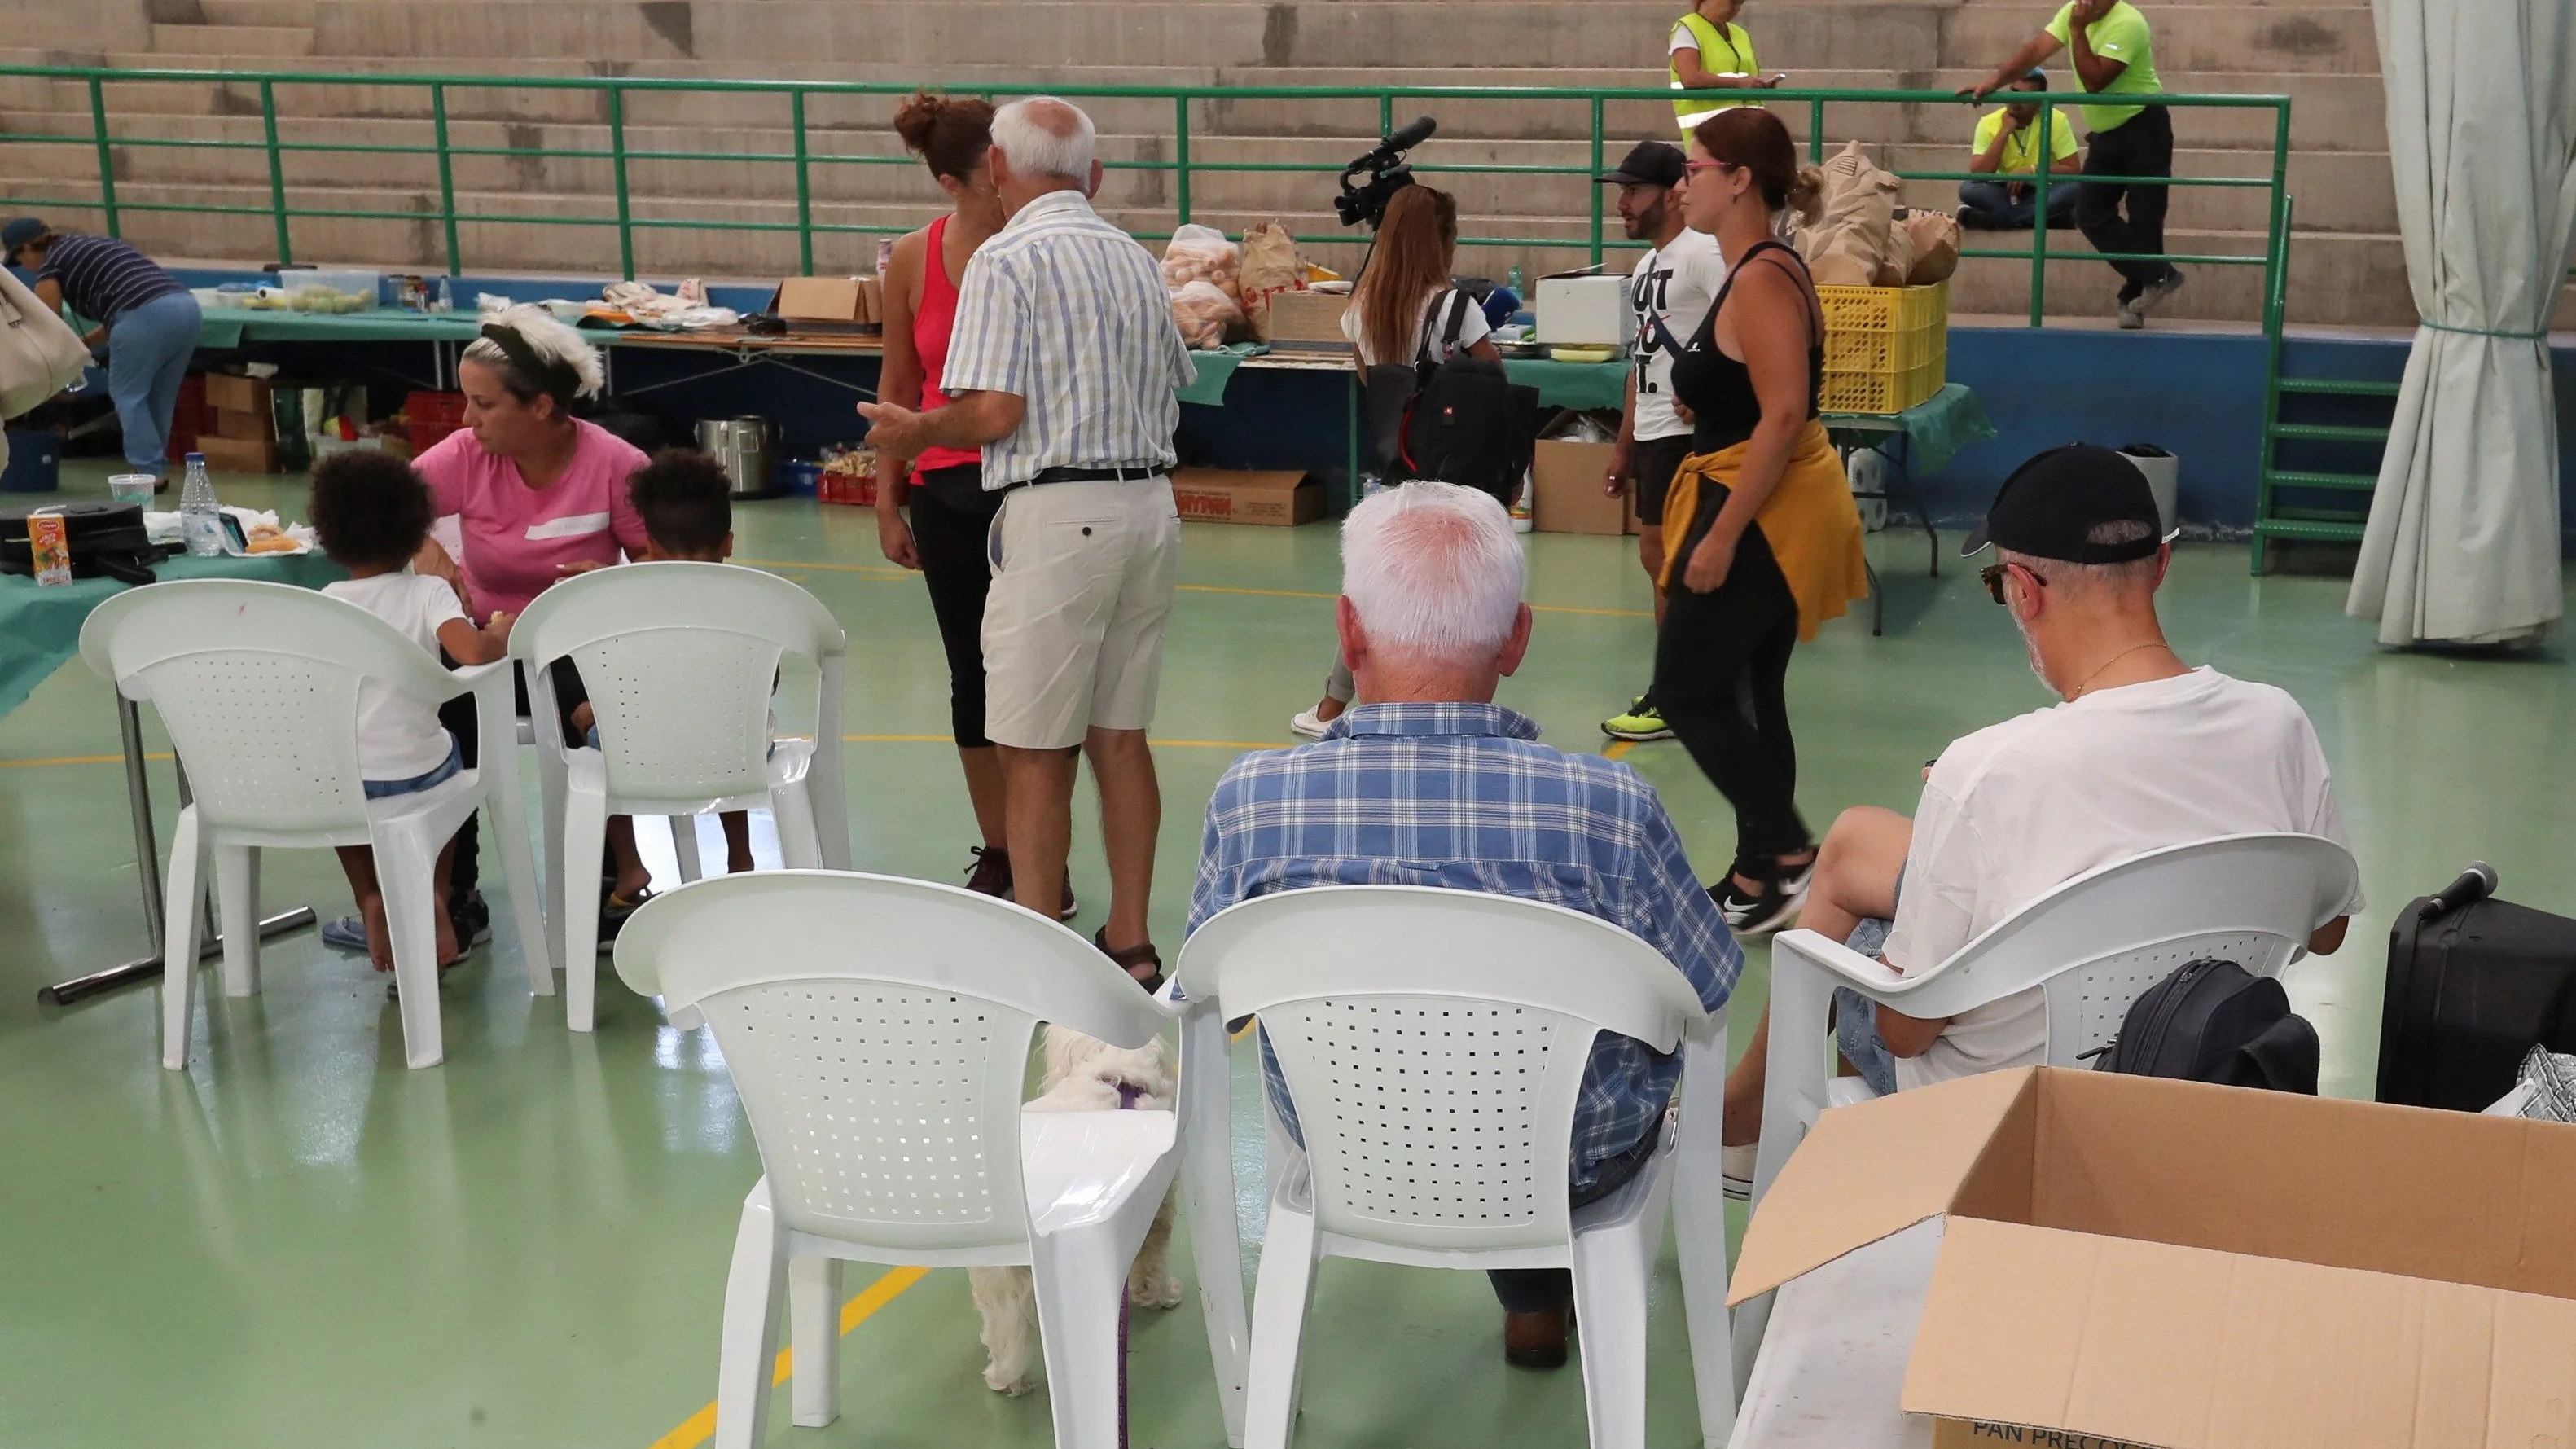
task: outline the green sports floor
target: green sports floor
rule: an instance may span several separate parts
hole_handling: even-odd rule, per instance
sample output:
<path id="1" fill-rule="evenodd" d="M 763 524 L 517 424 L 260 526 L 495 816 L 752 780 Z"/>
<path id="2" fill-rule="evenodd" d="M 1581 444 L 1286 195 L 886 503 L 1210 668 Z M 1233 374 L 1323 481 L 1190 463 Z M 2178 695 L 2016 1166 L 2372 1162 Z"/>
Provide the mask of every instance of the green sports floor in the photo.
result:
<path id="1" fill-rule="evenodd" d="M 446 1064 L 411 1073 L 380 977 L 302 932 L 269 946 L 263 996 L 235 1002 L 205 991 L 185 1073 L 157 1066 L 157 987 L 141 987 L 56 1012 L 37 1007 L 36 987 L 144 952 L 109 686 L 73 663 L 0 727 L 0 1398 L 0 1444 L 12 1449 L 531 1446 L 691 1449 L 710 1435 L 719 1307 L 736 1212 L 759 1167 L 717 1055 L 608 977 L 595 1035 L 566 1032 L 560 998 L 532 1000 L 506 938 L 481 951 L 446 987 Z M 2555 649 L 2530 660 L 2467 660 L 2385 653 L 2341 609 L 2340 577 L 2248 578 L 2243 547 L 2182 548 L 2163 598 L 2168 629 L 2185 657 L 2290 689 L 2317 723 L 2372 903 L 2341 955 L 2296 967 L 2288 985 L 2325 1037 L 2327 1091 L 2367 1096 L 2373 1081 L 2386 929 L 2395 908 L 2484 856 L 2514 900 L 2574 912 L 2576 687 Z M 1314 700 L 1330 655 L 1333 530 L 1190 525 L 1155 739 L 1167 803 L 1153 917 L 1157 939 L 1177 948 L 1206 793 L 1238 752 L 1287 742 L 1286 718 Z M 1800 652 L 1789 679 L 1811 825 L 1854 803 L 1911 808 L 1921 763 L 1956 735 L 2046 702 L 2008 622 L 1953 560 L 1927 580 L 1920 534 L 1887 533 L 1870 544 L 1889 585 L 1886 638 L 1847 618 Z M 774 501 L 738 510 L 738 554 L 813 589 L 850 628 L 848 778 L 859 868 L 955 881 L 974 839 L 946 728 L 944 669 L 921 584 L 881 562 L 869 512 Z M 1321 1272 L 1299 1442 L 1415 1448 L 1583 1442 L 1579 1376 L 1508 1371 L 1499 1360 L 1499 1311 L 1478 1277 L 1335 1262 Z M 1045 1402 L 990 1394 L 963 1273 L 853 1270 L 839 1423 L 807 1431 L 774 1417 L 773 1445 L 1047 1445 Z M 1531 544 L 1535 647 L 1503 695 L 1565 749 L 1600 749 L 1595 722 L 1643 685 L 1649 651 L 1648 594 L 1627 540 L 1539 535 Z M 1223 1444 L 1199 1314 L 1139 1314 L 1132 1349 L 1134 1443 L 1166 1449 Z M 1627 754 L 1662 792 L 1704 873 L 1730 857 L 1730 812 L 1674 743 Z M 1652 1442 L 1698 1442 L 1668 1249 L 1652 1326 Z M 327 852 L 270 855 L 264 901 L 345 911 L 347 890 Z M 1107 889 L 1085 801 L 1072 874 L 1091 930 Z M 229 482 L 227 500 L 303 512 L 297 484 Z M 1766 954 L 1757 947 L 1737 1000 L 1740 1041 L 1763 994 Z M 101 494 L 104 468 L 79 464 L 66 487 Z M 1247 1268 L 1260 1219 L 1247 1205 Z"/>

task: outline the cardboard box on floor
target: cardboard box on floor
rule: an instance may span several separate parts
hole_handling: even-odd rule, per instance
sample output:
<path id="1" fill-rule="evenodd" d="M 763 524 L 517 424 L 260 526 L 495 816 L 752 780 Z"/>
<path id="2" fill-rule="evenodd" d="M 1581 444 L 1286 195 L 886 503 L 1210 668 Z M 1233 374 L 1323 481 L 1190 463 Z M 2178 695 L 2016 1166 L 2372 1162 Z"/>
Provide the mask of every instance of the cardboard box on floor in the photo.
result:
<path id="1" fill-rule="evenodd" d="M 1172 486 L 1182 520 L 1286 526 L 1300 525 L 1321 517 L 1326 508 L 1322 483 L 1299 471 L 1243 471 L 1185 467 L 1172 473 Z"/>
<path id="2" fill-rule="evenodd" d="M 204 401 L 207 408 L 247 414 L 265 414 L 271 408 L 271 383 L 265 379 L 211 372 L 204 374 Z"/>
<path id="3" fill-rule="evenodd" d="M 1934 1416 L 1941 1449 L 2011 1443 L 2171 1449 L 2523 1449 L 2576 1444 L 2576 1127 L 2074 1070 L 2040 1068 L 1982 1075 L 1827 1112 L 1787 1164 L 1747 1230 L 1730 1293 L 1736 1303 L 1931 1217 L 1947 1220 L 1901 1397 L 1906 1412 Z"/>
<path id="4" fill-rule="evenodd" d="M 1538 531 L 1616 536 L 1627 532 L 1629 503 L 1625 497 L 1607 497 L 1602 488 L 1614 447 L 1606 443 L 1541 440 L 1535 444 L 1532 462 L 1534 526 Z"/>
<path id="5" fill-rule="evenodd" d="M 243 474 L 269 474 L 279 471 L 278 446 L 273 438 L 250 440 L 230 438 L 214 434 L 203 434 L 198 439 L 194 450 L 204 455 L 210 471 Z"/>

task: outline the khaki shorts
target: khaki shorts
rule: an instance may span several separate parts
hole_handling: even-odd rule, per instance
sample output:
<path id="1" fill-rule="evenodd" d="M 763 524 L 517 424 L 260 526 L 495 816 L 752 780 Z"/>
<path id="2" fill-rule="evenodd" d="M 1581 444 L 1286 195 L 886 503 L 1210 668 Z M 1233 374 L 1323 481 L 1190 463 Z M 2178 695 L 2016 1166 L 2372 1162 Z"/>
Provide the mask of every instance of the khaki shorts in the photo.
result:
<path id="1" fill-rule="evenodd" d="M 1179 542 L 1178 510 L 1168 480 L 1064 482 L 1011 490 L 987 537 L 993 576 L 981 630 L 987 693 L 985 734 L 996 743 L 1030 750 L 1080 745 L 1089 728 L 1141 731 L 1150 725 L 1158 692 L 1164 630 L 1174 594 Z"/>

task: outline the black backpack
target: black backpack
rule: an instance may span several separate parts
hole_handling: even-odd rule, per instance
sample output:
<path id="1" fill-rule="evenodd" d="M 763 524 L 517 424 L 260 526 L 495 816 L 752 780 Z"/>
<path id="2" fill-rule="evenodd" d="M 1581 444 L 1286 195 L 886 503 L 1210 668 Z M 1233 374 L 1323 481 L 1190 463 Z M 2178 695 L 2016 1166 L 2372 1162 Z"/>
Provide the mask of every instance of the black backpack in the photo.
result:
<path id="1" fill-rule="evenodd" d="M 2125 1016 L 2119 1034 L 2095 1061 L 2095 1069 L 2316 1095 L 2321 1055 L 2319 1038 L 2310 1023 L 2291 1011 L 2286 993 L 2276 979 L 2254 976 L 2235 962 L 2206 957 L 2188 963 L 2138 997 Z"/>
<path id="2" fill-rule="evenodd" d="M 1433 327 L 1426 326 L 1414 363 L 1370 366 L 1365 383 L 1366 403 L 1380 471 L 1389 480 L 1432 479 L 1484 490 L 1509 506 L 1531 463 L 1539 417 L 1539 390 L 1513 384 L 1499 365 L 1462 353 L 1434 363 Z M 1474 299 L 1462 289 L 1448 293 L 1439 330 L 1442 353 L 1454 348 Z"/>

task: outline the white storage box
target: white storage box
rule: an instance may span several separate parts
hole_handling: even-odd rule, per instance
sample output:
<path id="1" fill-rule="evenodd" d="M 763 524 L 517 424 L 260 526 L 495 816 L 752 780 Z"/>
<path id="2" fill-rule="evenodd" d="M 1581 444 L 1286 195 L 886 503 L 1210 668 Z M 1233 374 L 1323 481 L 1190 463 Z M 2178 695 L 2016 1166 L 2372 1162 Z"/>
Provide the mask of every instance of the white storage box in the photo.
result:
<path id="1" fill-rule="evenodd" d="M 1536 341 L 1552 345 L 1608 345 L 1625 347 L 1633 337 L 1636 320 L 1629 304 L 1629 283 L 1626 277 L 1595 275 L 1571 275 L 1540 278 L 1536 295 Z"/>
<path id="2" fill-rule="evenodd" d="M 340 313 L 371 310 L 379 304 L 381 273 L 357 269 L 288 268 L 276 274 L 278 287 L 285 292 L 292 310 Z"/>

